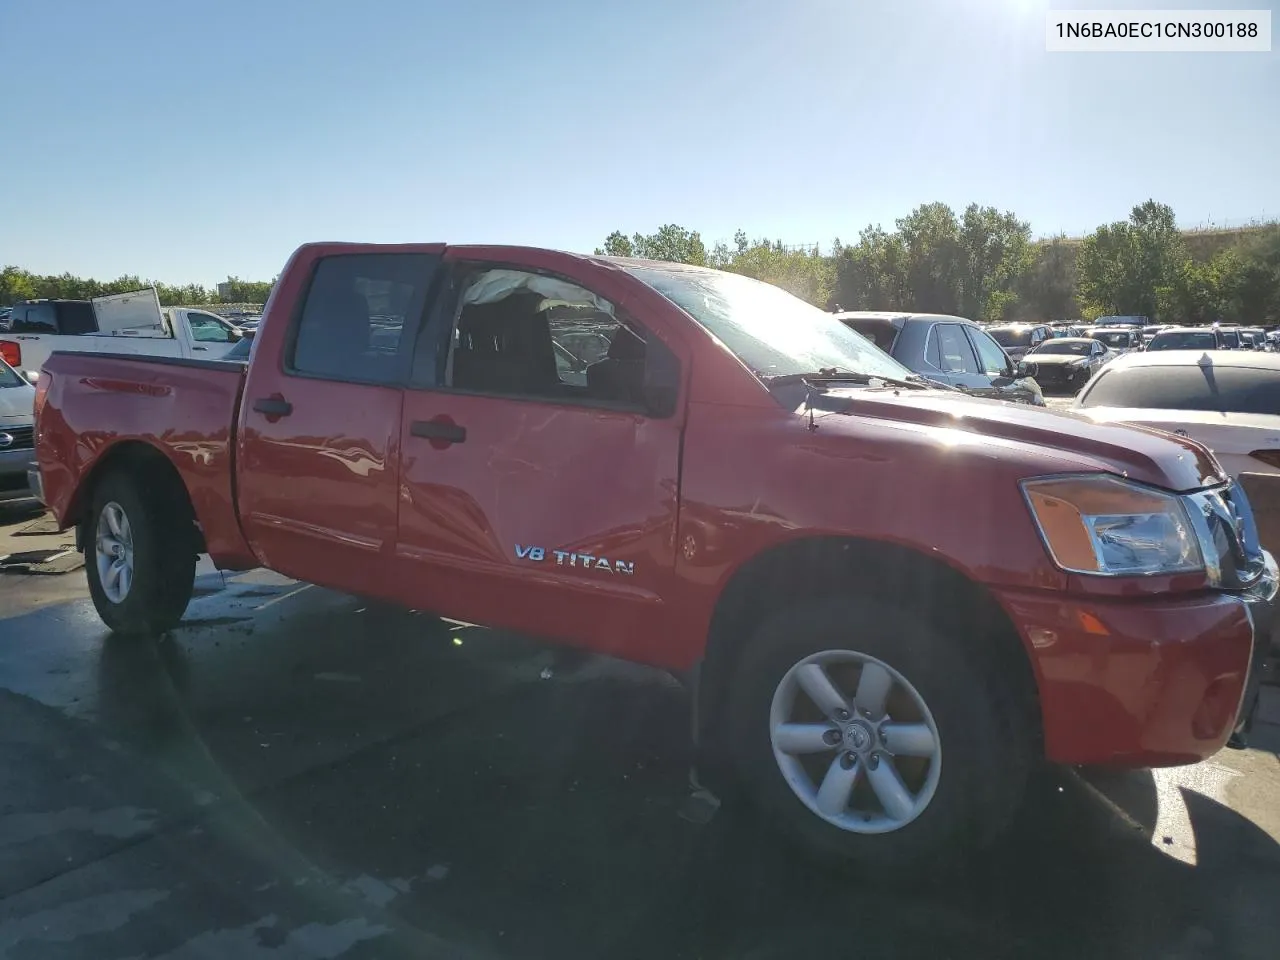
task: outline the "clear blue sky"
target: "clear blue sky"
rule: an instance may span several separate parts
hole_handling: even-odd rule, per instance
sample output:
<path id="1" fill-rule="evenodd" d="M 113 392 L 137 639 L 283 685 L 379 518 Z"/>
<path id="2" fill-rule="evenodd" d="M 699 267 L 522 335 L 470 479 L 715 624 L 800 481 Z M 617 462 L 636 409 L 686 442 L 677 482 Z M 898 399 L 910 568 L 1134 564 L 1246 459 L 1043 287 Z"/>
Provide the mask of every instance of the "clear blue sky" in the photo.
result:
<path id="1" fill-rule="evenodd" d="M 699 230 L 709 244 L 744 230 L 792 242 L 850 240 L 869 222 L 886 226 L 924 201 L 991 204 L 1029 219 L 1036 234 L 1082 234 L 1151 196 L 1171 204 L 1183 224 L 1280 216 L 1280 54 L 1046 54 L 1043 0 L 522 0 L 227 0 L 199 4 L 168 0 L 0 0 L 0 264 L 109 278 L 128 272 L 172 283 L 272 276 L 297 244 L 310 240 L 512 242 L 590 251 L 613 229 L 648 232 L 669 221 Z M 1111 4 L 1095 1 L 1054 7 L 1212 7 L 1214 1 Z M 1239 0 L 1224 7 L 1276 6 Z"/>

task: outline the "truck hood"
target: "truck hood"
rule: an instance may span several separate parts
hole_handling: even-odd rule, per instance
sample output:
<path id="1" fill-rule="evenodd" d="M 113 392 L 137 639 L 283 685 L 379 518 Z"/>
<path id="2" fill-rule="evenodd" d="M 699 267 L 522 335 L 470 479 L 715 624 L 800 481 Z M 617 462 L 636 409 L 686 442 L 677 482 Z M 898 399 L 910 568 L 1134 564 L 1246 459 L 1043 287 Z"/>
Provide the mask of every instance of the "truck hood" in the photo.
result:
<path id="1" fill-rule="evenodd" d="M 907 425 L 926 431 L 938 446 L 953 447 L 960 442 L 986 442 L 997 446 L 1022 448 L 1033 472 L 1109 472 L 1170 490 L 1187 491 L 1223 482 L 1228 478 L 1211 452 L 1195 441 L 1140 426 L 1100 423 L 1072 412 L 1013 403 L 967 398 L 940 392 L 852 389 L 831 391 L 821 406 L 832 411 L 819 422 L 837 428 L 843 418 L 867 418 Z M 832 402 L 837 396 L 848 401 L 847 405 Z"/>

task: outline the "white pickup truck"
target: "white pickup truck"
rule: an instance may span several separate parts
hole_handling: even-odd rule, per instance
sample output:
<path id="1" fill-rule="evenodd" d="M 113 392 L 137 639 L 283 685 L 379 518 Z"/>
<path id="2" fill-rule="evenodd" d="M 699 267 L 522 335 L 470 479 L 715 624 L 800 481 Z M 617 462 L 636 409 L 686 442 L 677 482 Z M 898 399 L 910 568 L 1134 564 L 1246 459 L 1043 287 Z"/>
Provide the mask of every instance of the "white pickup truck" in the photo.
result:
<path id="1" fill-rule="evenodd" d="M 241 339 L 242 332 L 228 321 L 206 310 L 183 308 L 161 308 L 155 288 L 145 290 L 97 298 L 90 301 L 31 301 L 15 305 L 9 318 L 0 325 L 0 356 L 29 380 L 35 380 L 49 355 L 55 351 L 115 353 L 218 360 Z"/>

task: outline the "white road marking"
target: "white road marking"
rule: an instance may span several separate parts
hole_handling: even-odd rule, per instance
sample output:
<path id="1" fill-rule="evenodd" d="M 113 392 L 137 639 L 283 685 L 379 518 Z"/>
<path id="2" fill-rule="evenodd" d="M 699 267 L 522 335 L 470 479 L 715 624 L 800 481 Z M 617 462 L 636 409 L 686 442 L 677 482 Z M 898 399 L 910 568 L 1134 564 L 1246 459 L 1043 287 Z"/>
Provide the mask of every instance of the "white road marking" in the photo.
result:
<path id="1" fill-rule="evenodd" d="M 304 584 L 293 590 L 269 600 L 254 608 L 254 612 L 259 612 L 273 605 L 297 595 L 310 588 L 313 584 Z"/>

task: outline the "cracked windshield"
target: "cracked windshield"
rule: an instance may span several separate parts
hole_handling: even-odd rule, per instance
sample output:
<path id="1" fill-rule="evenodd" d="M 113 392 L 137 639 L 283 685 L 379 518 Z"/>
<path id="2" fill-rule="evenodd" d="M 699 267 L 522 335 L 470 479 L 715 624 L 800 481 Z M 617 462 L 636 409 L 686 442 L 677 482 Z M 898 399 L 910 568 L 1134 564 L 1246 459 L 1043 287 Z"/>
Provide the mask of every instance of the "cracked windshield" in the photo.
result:
<path id="1" fill-rule="evenodd" d="M 1070 0 L 947 0 L 652 3 L 228 0 L 207 9 L 155 0 L 0 2 L 0 120 L 0 960 L 786 958 L 1275 958 L 1280 940 L 1280 570 L 1280 57 L 1274 48 L 1275 7 L 1071 4 Z"/>

